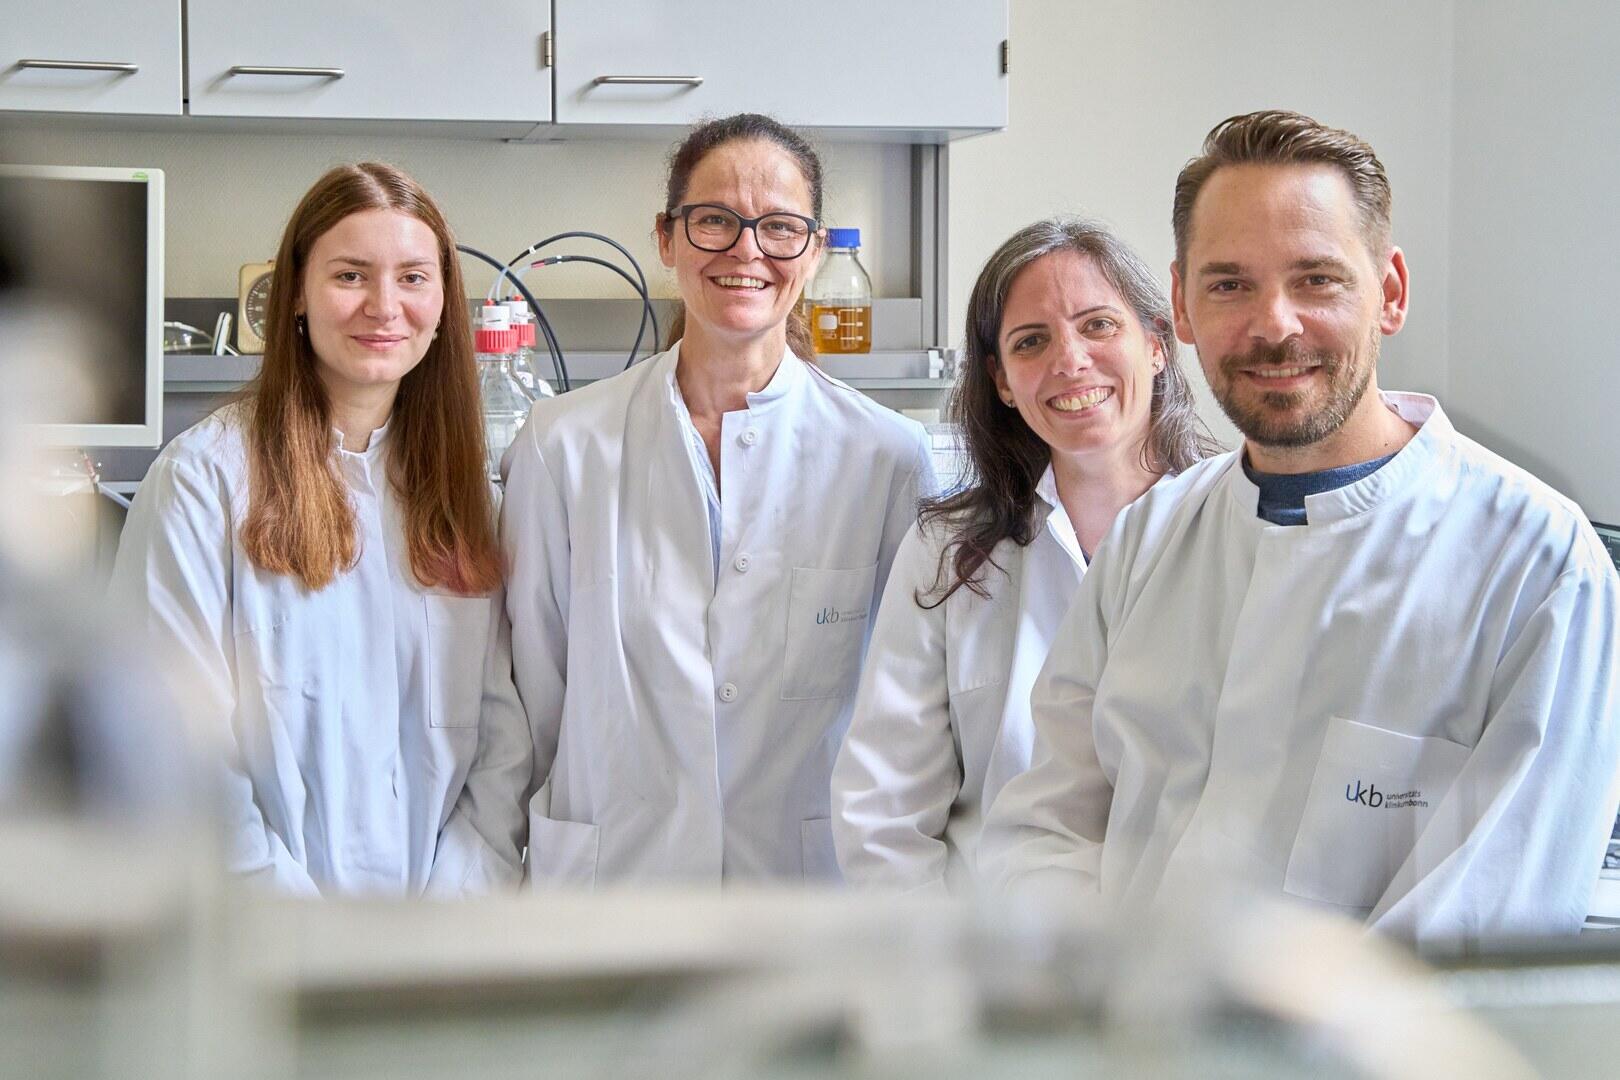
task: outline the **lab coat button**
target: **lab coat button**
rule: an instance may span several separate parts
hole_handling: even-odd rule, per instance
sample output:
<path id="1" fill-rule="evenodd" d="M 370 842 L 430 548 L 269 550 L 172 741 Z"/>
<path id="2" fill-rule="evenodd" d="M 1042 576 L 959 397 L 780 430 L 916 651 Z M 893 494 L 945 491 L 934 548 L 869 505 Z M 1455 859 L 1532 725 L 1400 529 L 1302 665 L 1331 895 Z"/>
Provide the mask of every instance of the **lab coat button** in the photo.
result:
<path id="1" fill-rule="evenodd" d="M 721 701 L 729 703 L 737 697 L 738 689 L 732 682 L 726 682 L 719 686 L 718 695 Z"/>
<path id="2" fill-rule="evenodd" d="M 751 559 L 748 554 L 744 553 L 738 555 L 734 561 L 734 568 L 739 573 L 747 573 L 751 566 Z"/>
<path id="3" fill-rule="evenodd" d="M 743 446 L 752 446 L 757 442 L 759 437 L 757 431 L 753 429 L 746 429 L 740 435 L 739 440 Z"/>

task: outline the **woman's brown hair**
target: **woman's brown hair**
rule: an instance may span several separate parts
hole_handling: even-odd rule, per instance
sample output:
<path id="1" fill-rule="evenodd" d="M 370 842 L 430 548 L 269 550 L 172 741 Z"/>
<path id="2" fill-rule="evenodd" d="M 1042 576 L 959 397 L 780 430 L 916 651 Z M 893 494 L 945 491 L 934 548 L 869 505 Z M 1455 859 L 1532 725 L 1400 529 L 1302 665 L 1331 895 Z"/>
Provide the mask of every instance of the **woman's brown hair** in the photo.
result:
<path id="1" fill-rule="evenodd" d="M 403 212 L 425 223 L 438 239 L 444 307 L 437 333 L 420 362 L 401 381 L 389 424 L 387 475 L 403 506 L 404 530 L 411 569 L 419 584 L 466 594 L 485 593 L 499 585 L 501 576 L 468 311 L 454 237 L 439 208 L 413 179 L 390 165 L 368 162 L 332 168 L 305 194 L 286 225 L 275 261 L 268 304 L 263 361 L 258 377 L 244 390 L 250 499 L 241 534 L 246 555 L 261 569 L 296 577 L 310 590 L 320 590 L 353 565 L 360 554 L 356 523 L 347 488 L 333 465 L 332 407 L 307 336 L 299 332 L 296 313 L 309 253 L 317 239 L 353 212 L 382 209 Z"/>
<path id="2" fill-rule="evenodd" d="M 673 234 L 674 212 L 684 201 L 694 170 L 708 154 L 732 142 L 759 141 L 771 143 L 794 160 L 808 187 L 811 198 L 810 216 L 820 220 L 823 208 L 824 183 L 822 163 L 814 147 L 798 132 L 768 116 L 750 112 L 700 122 L 671 152 L 666 183 L 666 209 L 658 215 L 657 228 L 667 234 Z M 800 298 L 796 298 L 786 320 L 787 345 L 795 355 L 806 361 L 814 361 L 815 349 L 810 328 L 801 310 Z M 685 334 L 685 308 L 681 305 L 670 325 L 663 347 L 668 350 Z"/>

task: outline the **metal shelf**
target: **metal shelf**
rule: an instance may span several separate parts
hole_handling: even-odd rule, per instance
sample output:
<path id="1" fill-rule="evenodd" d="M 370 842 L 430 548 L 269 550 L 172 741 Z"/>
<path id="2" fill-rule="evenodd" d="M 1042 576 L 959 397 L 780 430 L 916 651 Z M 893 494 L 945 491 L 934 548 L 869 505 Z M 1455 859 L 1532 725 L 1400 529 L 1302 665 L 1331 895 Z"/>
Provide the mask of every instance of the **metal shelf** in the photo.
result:
<path id="1" fill-rule="evenodd" d="M 262 358 L 256 355 L 224 355 L 164 354 L 164 388 L 166 392 L 205 393 L 231 392 L 237 389 L 257 374 Z"/>
<path id="2" fill-rule="evenodd" d="M 861 378 L 834 376 L 851 387 L 865 391 L 872 390 L 934 390 L 941 391 L 950 389 L 954 384 L 953 380 L 941 378 Z"/>
<path id="3" fill-rule="evenodd" d="M 837 379 L 864 391 L 942 391 L 952 386 L 952 379 L 928 376 L 931 357 L 927 350 L 888 350 L 856 355 L 831 355 L 818 358 L 818 366 Z M 220 356 L 208 355 L 170 354 L 165 356 L 164 385 L 168 393 L 218 393 L 235 391 L 257 374 L 262 357 L 255 355 Z M 582 384 L 610 377 L 623 369 L 625 353 L 594 350 L 563 353 L 575 384 Z M 549 358 L 543 353 L 536 359 L 543 375 L 549 376 Z M 934 358 L 935 370 L 940 361 Z"/>

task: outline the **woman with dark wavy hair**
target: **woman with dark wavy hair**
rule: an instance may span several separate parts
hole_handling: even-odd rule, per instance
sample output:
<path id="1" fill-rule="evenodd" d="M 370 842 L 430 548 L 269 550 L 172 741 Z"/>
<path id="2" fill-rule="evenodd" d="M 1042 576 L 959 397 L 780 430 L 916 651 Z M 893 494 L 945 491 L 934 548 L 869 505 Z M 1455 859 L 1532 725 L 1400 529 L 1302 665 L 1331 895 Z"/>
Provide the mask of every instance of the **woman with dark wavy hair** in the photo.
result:
<path id="1" fill-rule="evenodd" d="M 469 319 L 454 238 L 439 208 L 412 178 L 385 164 L 363 163 L 332 168 L 303 196 L 285 228 L 272 274 L 263 365 L 243 396 L 175 438 L 153 463 L 134 502 L 115 566 L 113 588 L 141 629 L 168 649 L 223 755 L 231 866 L 294 893 L 451 894 L 517 881 L 532 749 L 513 685 L 500 600 L 502 568 L 484 450 Z"/>
<path id="2" fill-rule="evenodd" d="M 963 365 L 950 408 L 965 440 L 968 468 L 962 487 L 924 504 L 918 526 L 900 547 L 878 615 L 850 729 L 833 775 L 834 832 L 841 869 L 852 884 L 912 889 L 969 887 L 979 823 L 999 787 L 1028 764 L 1032 736 L 1028 694 L 1088 560 L 1121 509 L 1166 475 L 1180 471 L 1217 450 L 1196 416 L 1190 386 L 1179 364 L 1168 300 L 1139 257 L 1107 229 L 1094 221 L 1065 217 L 1038 221 L 1015 234 L 987 261 L 970 295 Z"/>

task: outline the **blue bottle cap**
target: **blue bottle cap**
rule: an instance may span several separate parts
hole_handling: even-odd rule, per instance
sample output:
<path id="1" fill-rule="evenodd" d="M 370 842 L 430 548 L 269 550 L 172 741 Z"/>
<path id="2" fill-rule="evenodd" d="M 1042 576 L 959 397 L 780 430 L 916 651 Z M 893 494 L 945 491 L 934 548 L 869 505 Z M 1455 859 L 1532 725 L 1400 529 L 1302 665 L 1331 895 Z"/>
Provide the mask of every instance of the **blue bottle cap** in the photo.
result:
<path id="1" fill-rule="evenodd" d="M 839 247 L 858 248 L 860 244 L 860 228 L 828 228 L 828 243 L 829 247 Z"/>

